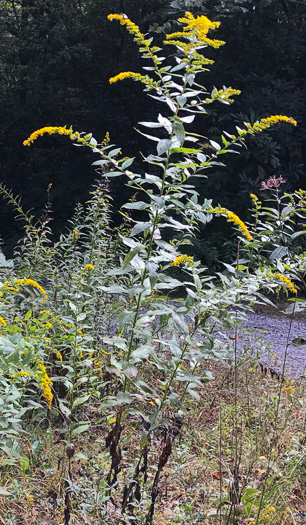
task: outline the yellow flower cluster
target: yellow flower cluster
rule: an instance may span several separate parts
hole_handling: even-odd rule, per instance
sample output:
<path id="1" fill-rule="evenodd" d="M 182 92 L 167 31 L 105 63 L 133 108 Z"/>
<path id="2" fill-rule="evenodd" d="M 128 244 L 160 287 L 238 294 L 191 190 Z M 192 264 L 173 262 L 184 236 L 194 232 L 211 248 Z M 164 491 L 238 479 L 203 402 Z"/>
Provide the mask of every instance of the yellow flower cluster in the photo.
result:
<path id="1" fill-rule="evenodd" d="M 294 293 L 297 293 L 297 288 L 290 279 L 283 275 L 279 273 L 274 273 L 270 272 L 267 276 L 271 278 L 280 280 L 283 283 Z"/>
<path id="2" fill-rule="evenodd" d="M 248 133 L 252 134 L 256 132 L 260 132 L 271 127 L 272 125 L 280 122 L 284 122 L 289 123 L 295 126 L 297 125 L 297 121 L 290 117 L 279 115 L 276 115 L 261 119 L 259 122 L 255 122 L 252 126 L 249 122 L 245 123 L 247 127 L 247 129 L 242 131 L 241 134 L 244 135 Z"/>
<path id="3" fill-rule="evenodd" d="M 122 72 L 115 76 L 110 78 L 109 81 L 110 84 L 123 80 L 127 78 L 131 78 L 136 81 L 140 81 L 148 87 L 153 88 L 158 88 L 159 86 L 157 82 L 156 82 L 152 79 L 146 76 L 136 73 L 129 71 L 125 72 Z"/>
<path id="4" fill-rule="evenodd" d="M 211 102 L 214 100 L 224 100 L 230 103 L 234 102 L 234 99 L 230 98 L 231 96 L 236 95 L 240 95 L 241 91 L 236 89 L 228 88 L 226 89 L 222 89 L 218 91 L 211 98 L 207 98 L 205 102 Z"/>
<path id="5" fill-rule="evenodd" d="M 23 285 L 27 286 L 31 286 L 35 288 L 41 292 L 45 296 L 46 292 L 39 283 L 38 283 L 34 280 L 26 278 L 24 279 L 16 279 L 14 282 L 10 281 L 5 281 L 2 286 L 2 289 L 11 293 L 16 293 L 20 291 L 20 289 Z"/>
<path id="6" fill-rule="evenodd" d="M 133 37 L 135 42 L 139 45 L 141 45 L 145 47 L 149 47 L 150 45 L 150 41 L 146 39 L 144 35 L 140 32 L 139 27 L 129 19 L 126 15 L 118 14 L 109 14 L 107 18 L 111 21 L 115 20 L 119 21 L 121 25 L 125 26 L 127 30 Z"/>
<path id="7" fill-rule="evenodd" d="M 30 372 L 20 371 L 14 375 L 13 378 L 20 376 L 30 376 L 30 373 L 28 373 Z"/>
<path id="8" fill-rule="evenodd" d="M 82 271 L 93 270 L 94 270 L 94 266 L 91 264 L 87 264 L 86 266 L 82 268 Z"/>
<path id="9" fill-rule="evenodd" d="M 227 222 L 232 222 L 238 226 L 247 239 L 250 243 L 253 239 L 245 223 L 234 213 L 229 211 L 229 210 L 222 208 L 215 208 L 211 210 L 207 210 L 211 213 L 225 215 L 227 218 Z"/>
<path id="10" fill-rule="evenodd" d="M 47 403 L 49 409 L 51 409 L 51 405 L 53 397 L 53 395 L 51 391 L 51 387 L 53 384 L 46 372 L 45 366 L 40 362 L 38 362 L 38 366 L 40 369 L 42 373 L 39 378 L 39 386 L 43 391 L 43 396 L 45 399 Z"/>
<path id="11" fill-rule="evenodd" d="M 207 38 L 207 34 L 210 29 L 214 29 L 219 28 L 220 22 L 212 22 L 205 16 L 194 17 L 190 12 L 186 12 L 184 17 L 178 19 L 178 21 L 185 25 L 181 31 L 166 35 L 166 39 L 165 43 L 170 43 L 174 45 L 178 45 L 184 49 L 184 43 L 172 39 L 179 38 L 188 38 L 194 41 L 193 47 L 199 47 L 204 44 L 217 48 L 225 44 L 225 41 L 216 40 L 212 40 Z"/>
<path id="12" fill-rule="evenodd" d="M 3 317 L 0 316 L 0 324 L 2 324 L 5 328 L 7 325 L 7 324 L 5 320 L 4 321 Z"/>
<path id="13" fill-rule="evenodd" d="M 50 135 L 55 134 L 66 135 L 70 135 L 73 133 L 71 129 L 67 129 L 63 127 L 57 126 L 59 127 L 54 127 L 48 126 L 35 131 L 31 134 L 29 138 L 24 141 L 23 144 L 25 146 L 30 146 L 30 144 L 34 142 L 39 136 L 43 136 L 44 134 L 48 134 Z"/>
<path id="14" fill-rule="evenodd" d="M 286 383 L 286 384 L 282 389 L 283 392 L 290 397 L 291 396 L 294 394 L 295 389 L 294 385 L 287 380 Z"/>
<path id="15" fill-rule="evenodd" d="M 276 510 L 271 504 L 267 504 L 264 509 L 261 517 L 260 524 L 263 525 L 270 522 L 271 517 L 271 513 L 276 513 Z"/>
<path id="16" fill-rule="evenodd" d="M 188 266 L 193 266 L 194 262 L 194 261 L 193 257 L 185 255 L 179 255 L 174 261 L 170 262 L 169 266 L 179 266 L 183 264 L 187 265 Z"/>
<path id="17" fill-rule="evenodd" d="M 41 303 L 42 304 L 44 304 L 48 297 L 48 295 L 45 295 L 42 300 Z"/>

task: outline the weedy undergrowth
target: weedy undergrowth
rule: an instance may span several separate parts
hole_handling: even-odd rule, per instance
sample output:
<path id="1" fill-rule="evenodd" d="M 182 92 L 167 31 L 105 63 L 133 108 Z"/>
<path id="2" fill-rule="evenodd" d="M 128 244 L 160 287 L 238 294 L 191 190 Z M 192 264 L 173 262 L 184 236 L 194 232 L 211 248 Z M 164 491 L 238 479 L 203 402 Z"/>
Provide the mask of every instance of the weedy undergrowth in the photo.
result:
<path id="1" fill-rule="evenodd" d="M 118 20 L 133 37 L 145 62 L 144 73 L 122 72 L 111 78 L 111 83 L 129 78 L 142 83 L 146 93 L 160 104 L 161 111 L 154 122 L 139 122 L 139 132 L 155 144 L 153 152 L 143 159 L 143 173 L 134 173 L 131 169 L 134 159 L 120 156 L 121 149 L 109 143 L 108 136 L 99 144 L 91 134 L 80 133 L 64 127 L 46 127 L 34 132 L 24 143 L 28 147 L 41 135 L 55 133 L 67 136 L 78 146 L 89 147 L 98 158 L 93 164 L 107 179 L 124 176 L 128 186 L 135 191 L 136 197 L 122 206 L 130 212 L 128 232 L 121 232 L 115 240 L 109 229 L 109 200 L 102 182 L 97 183 L 85 212 L 78 206 L 69 231 L 56 243 L 51 243 L 47 215 L 37 228 L 32 218 L 20 211 L 20 204 L 4 186 L 2 192 L 26 221 L 26 238 L 20 247 L 14 263 L 3 272 L 7 277 L 2 286 L 2 297 L 3 393 L 13 384 L 17 392 L 16 401 L 20 410 L 20 428 L 4 417 L 5 430 L 9 429 L 12 436 L 4 445 L 10 454 L 27 412 L 32 423 L 41 418 L 43 403 L 35 400 L 37 387 L 41 392 L 45 405 L 45 419 L 64 445 L 74 444 L 80 435 L 95 439 L 95 434 L 101 431 L 105 437 L 108 468 L 98 479 L 97 498 L 84 504 L 90 514 L 101 522 L 152 524 L 157 509 L 161 478 L 184 429 L 184 422 L 191 399 L 200 404 L 202 387 L 214 380 L 210 362 L 234 363 L 234 434 L 238 436 L 239 417 L 237 372 L 238 366 L 238 350 L 231 347 L 228 332 L 239 323 L 248 304 L 265 300 L 260 292 L 264 288 L 273 290 L 280 285 L 292 292 L 296 291 L 283 266 L 282 274 L 249 269 L 248 263 L 241 261 L 238 253 L 262 246 L 247 226 L 235 213 L 206 199 L 201 203 L 193 184 L 194 177 L 209 177 L 223 154 L 237 151 L 247 137 L 280 122 L 296 125 L 295 119 L 280 115 L 267 117 L 232 134 L 224 131 L 219 143 L 188 130 L 195 118 L 206 116 L 206 106 L 216 102 L 230 104 L 239 91 L 231 88 L 213 89 L 210 94 L 202 84 L 202 76 L 213 61 L 202 54 L 202 50 L 210 47 L 219 48 L 224 42 L 208 38 L 207 33 L 220 25 L 204 16 L 195 17 L 189 12 L 177 21 L 182 29 L 166 36 L 164 44 L 172 46 L 174 53 L 166 60 L 161 49 L 124 15 L 109 15 L 109 21 Z M 217 279 L 207 274 L 199 261 L 184 253 L 184 245 L 191 244 L 198 223 L 206 224 L 216 216 L 221 216 L 234 225 L 237 232 L 238 254 L 233 273 L 220 273 Z M 71 521 L 74 500 L 76 505 L 82 491 L 71 468 L 72 460 L 84 459 L 83 454 L 70 457 L 64 504 L 65 525 Z M 239 456 L 236 436 L 236 457 L 232 473 L 230 509 L 238 505 Z M 180 280 L 174 276 L 174 268 L 180 268 Z M 235 513 L 224 514 L 227 523 Z M 82 506 L 74 511 L 80 516 L 84 510 Z"/>

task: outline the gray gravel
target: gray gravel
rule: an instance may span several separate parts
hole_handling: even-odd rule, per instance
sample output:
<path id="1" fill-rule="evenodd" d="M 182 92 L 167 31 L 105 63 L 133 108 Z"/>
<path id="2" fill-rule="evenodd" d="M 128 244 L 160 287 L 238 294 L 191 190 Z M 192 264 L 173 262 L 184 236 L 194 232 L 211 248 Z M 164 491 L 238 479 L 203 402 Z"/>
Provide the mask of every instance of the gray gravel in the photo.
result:
<path id="1" fill-rule="evenodd" d="M 255 313 L 249 313 L 243 327 L 247 329 L 246 333 L 240 332 L 238 338 L 238 349 L 242 349 L 247 344 L 254 348 L 260 348 L 261 362 L 268 363 L 276 370 L 281 371 L 288 339 L 289 341 L 286 363 L 286 376 L 306 376 L 305 372 L 306 362 L 306 322 L 302 319 L 297 319 L 293 320 L 290 328 L 290 320 L 289 316 L 281 315 L 278 317 Z M 294 344 L 294 338 L 301 338 L 305 340 L 305 344 L 301 345 Z M 270 349 L 266 353 L 259 341 L 265 342 Z M 274 367 L 274 358 L 273 353 L 277 357 L 277 362 Z"/>

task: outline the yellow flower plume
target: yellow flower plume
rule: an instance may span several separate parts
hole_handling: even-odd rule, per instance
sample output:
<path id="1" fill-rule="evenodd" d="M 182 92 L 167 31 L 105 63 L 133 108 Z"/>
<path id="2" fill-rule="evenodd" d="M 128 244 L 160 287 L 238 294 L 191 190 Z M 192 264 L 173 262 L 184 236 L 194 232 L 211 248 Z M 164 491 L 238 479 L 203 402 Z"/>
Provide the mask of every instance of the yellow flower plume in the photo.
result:
<path id="1" fill-rule="evenodd" d="M 152 79 L 146 76 L 136 73 L 129 71 L 127 72 L 122 72 L 115 76 L 110 78 L 109 81 L 110 84 L 123 80 L 127 78 L 131 78 L 136 81 L 140 81 L 148 87 L 155 88 L 153 87 L 158 88 L 159 84 Z"/>
<path id="2" fill-rule="evenodd" d="M 68 135 L 72 135 L 73 133 L 72 129 L 67 129 L 63 127 L 57 126 L 59 127 L 53 127 L 49 126 L 37 130 L 32 133 L 29 138 L 24 141 L 23 144 L 25 146 L 30 146 L 30 144 L 34 142 L 39 136 L 44 136 L 42 135 L 47 134 L 51 135 L 53 134 Z"/>
<path id="3" fill-rule="evenodd" d="M 232 222 L 238 226 L 247 239 L 250 243 L 253 239 L 245 223 L 234 213 L 224 208 L 215 208 L 207 211 L 210 213 L 224 215 L 227 217 L 227 222 Z"/>
<path id="4" fill-rule="evenodd" d="M 166 39 L 165 43 L 177 45 L 184 47 L 184 43 L 172 39 L 177 38 L 191 38 L 193 41 L 196 40 L 195 46 L 198 47 L 204 44 L 217 48 L 225 44 L 225 41 L 216 40 L 212 40 L 206 37 L 210 29 L 215 29 L 220 26 L 220 22 L 211 22 L 207 17 L 203 15 L 198 17 L 194 17 L 190 12 L 186 12 L 184 17 L 178 19 L 178 21 L 184 24 L 183 31 L 180 31 L 166 35 Z"/>

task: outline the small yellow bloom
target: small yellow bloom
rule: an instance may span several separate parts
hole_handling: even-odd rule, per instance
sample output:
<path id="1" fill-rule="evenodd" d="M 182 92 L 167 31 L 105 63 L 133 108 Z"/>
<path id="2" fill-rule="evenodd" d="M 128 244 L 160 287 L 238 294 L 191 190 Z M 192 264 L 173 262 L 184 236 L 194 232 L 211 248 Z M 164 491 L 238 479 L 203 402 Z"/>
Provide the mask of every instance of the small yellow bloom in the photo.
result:
<path id="1" fill-rule="evenodd" d="M 28 373 L 30 372 L 20 371 L 14 375 L 13 378 L 20 376 L 30 376 L 30 373 Z"/>
<path id="2" fill-rule="evenodd" d="M 188 266 L 192 266 L 194 265 L 194 261 L 193 257 L 185 255 L 179 255 L 174 261 L 170 262 L 169 266 L 179 266 L 183 264 L 187 265 Z"/>
<path id="3" fill-rule="evenodd" d="M 234 99 L 230 98 L 230 97 L 234 95 L 238 95 L 242 92 L 239 90 L 234 89 L 230 88 L 226 88 L 228 89 L 224 89 L 217 91 L 211 98 L 207 98 L 205 102 L 211 102 L 215 100 L 224 100 L 230 103 L 234 102 Z"/>
<path id="4" fill-rule="evenodd" d="M 46 329 L 47 327 L 48 329 L 53 327 L 53 325 L 49 322 L 48 321 L 45 325 Z"/>
<path id="5" fill-rule="evenodd" d="M 291 397 L 294 393 L 295 389 L 294 385 L 287 380 L 286 383 L 286 384 L 282 389 L 283 392 L 289 397 Z"/>
<path id="6" fill-rule="evenodd" d="M 61 353 L 58 351 L 54 352 L 56 353 L 56 356 L 59 361 L 62 361 L 63 359 Z"/>
<path id="7" fill-rule="evenodd" d="M 5 328 L 7 325 L 7 324 L 5 320 L 4 321 L 3 317 L 0 316 L 0 324 L 2 324 Z"/>
<path id="8" fill-rule="evenodd" d="M 90 270 L 94 270 L 94 266 L 91 264 L 87 264 L 86 266 L 82 268 L 82 271 Z"/>

